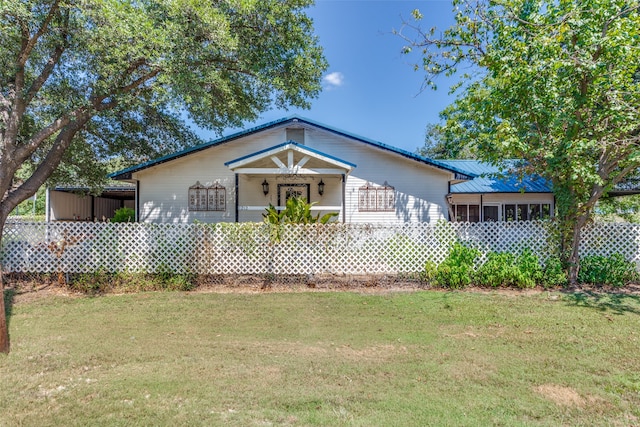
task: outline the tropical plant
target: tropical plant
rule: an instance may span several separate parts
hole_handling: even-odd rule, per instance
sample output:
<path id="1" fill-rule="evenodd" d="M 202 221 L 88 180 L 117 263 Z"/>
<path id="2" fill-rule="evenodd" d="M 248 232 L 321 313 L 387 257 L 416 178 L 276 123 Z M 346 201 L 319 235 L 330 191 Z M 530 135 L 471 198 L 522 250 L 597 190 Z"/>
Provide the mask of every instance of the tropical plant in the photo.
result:
<path id="1" fill-rule="evenodd" d="M 311 209 L 315 203 L 308 203 L 304 197 L 292 197 L 287 200 L 286 205 L 284 210 L 280 211 L 271 204 L 269 206 L 263 214 L 264 221 L 269 224 L 313 224 L 317 223 L 322 224 L 326 224 L 339 214 L 335 212 L 330 212 L 320 216 L 320 212 L 315 216 L 311 213 Z"/>

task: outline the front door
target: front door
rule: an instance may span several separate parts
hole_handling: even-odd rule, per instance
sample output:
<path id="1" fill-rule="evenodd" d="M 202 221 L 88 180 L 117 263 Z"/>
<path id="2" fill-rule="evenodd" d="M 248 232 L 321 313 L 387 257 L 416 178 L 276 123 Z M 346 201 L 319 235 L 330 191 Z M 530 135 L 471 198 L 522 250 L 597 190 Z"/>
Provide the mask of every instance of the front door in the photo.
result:
<path id="1" fill-rule="evenodd" d="M 295 197 L 303 197 L 307 203 L 309 203 L 310 195 L 310 184 L 304 183 L 294 183 L 290 184 L 278 184 L 278 206 L 285 206 L 288 199 Z"/>

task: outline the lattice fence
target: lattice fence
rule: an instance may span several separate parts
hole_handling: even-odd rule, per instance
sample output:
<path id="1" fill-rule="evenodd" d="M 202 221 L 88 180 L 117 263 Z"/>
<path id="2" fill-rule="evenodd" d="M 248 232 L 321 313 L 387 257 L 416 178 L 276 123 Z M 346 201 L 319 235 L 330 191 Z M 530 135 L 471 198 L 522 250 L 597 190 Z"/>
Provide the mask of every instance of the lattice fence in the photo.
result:
<path id="1" fill-rule="evenodd" d="M 299 226 L 273 226 L 257 223 L 225 224 L 160 224 L 71 222 L 39 223 L 8 222 L 5 227 L 0 254 L 5 273 L 89 273 L 97 271 L 143 273 L 167 272 L 218 275 L 264 274 L 285 275 L 331 274 L 335 275 L 398 274 L 420 272 L 428 260 L 439 263 L 446 257 L 452 242 L 461 241 L 478 248 L 485 254 L 489 251 L 517 253 L 528 247 L 543 260 L 551 253 L 549 244 L 550 224 L 541 222 L 509 222 L 416 224 L 392 225 L 338 224 Z M 581 253 L 607 255 L 618 253 L 635 262 L 640 261 L 640 227 L 632 224 L 596 224 L 585 230 Z"/>

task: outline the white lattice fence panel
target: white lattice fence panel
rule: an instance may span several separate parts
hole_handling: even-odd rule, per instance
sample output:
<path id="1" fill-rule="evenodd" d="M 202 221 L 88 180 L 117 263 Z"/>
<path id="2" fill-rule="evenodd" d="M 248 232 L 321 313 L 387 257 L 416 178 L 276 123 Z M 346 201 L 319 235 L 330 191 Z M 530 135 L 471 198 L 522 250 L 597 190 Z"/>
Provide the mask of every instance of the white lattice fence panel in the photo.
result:
<path id="1" fill-rule="evenodd" d="M 517 254 L 521 253 L 524 249 L 529 249 L 544 261 L 550 253 L 549 244 L 550 233 L 548 229 L 551 223 L 537 221 L 526 221 L 522 222 L 493 222 L 471 223 L 454 223 L 459 240 L 479 249 L 485 257 L 488 252 L 507 252 Z"/>
<path id="2" fill-rule="evenodd" d="M 616 223 L 597 223 L 587 227 L 582 231 L 581 238 L 580 253 L 582 256 L 587 255 L 598 255 L 609 256 L 613 254 L 621 254 L 630 261 L 640 262 L 640 224 Z"/>
<path id="3" fill-rule="evenodd" d="M 395 274 L 421 271 L 428 260 L 438 263 L 445 259 L 452 244 L 457 240 L 478 248 L 485 254 L 490 251 L 519 253 L 527 247 L 544 260 L 549 254 L 549 223 L 536 222 L 468 223 L 455 223 L 387 225 L 347 224 L 271 226 L 259 223 L 225 224 L 122 224 L 71 222 L 47 223 L 16 223 L 5 225 L 1 254 L 5 270 L 12 272 L 51 272 L 62 271 L 70 273 L 103 271 L 114 272 L 165 272 L 225 275 L 248 274 Z M 620 253 L 631 260 L 640 261 L 640 226 L 627 224 L 595 224 L 583 232 L 582 254 L 602 254 Z"/>
<path id="4" fill-rule="evenodd" d="M 201 238 L 198 242 L 198 271 L 203 274 L 261 274 L 266 272 L 269 252 L 268 244 L 269 240 L 268 227 L 263 224 L 244 223 L 242 224 L 231 224 L 201 225 L 197 226 Z"/>
<path id="5" fill-rule="evenodd" d="M 51 272 L 54 267 L 54 262 L 50 255 L 46 242 L 47 225 L 43 223 L 28 223 L 12 222 L 5 225 L 2 240 L 2 254 L 3 266 L 6 271 L 13 272 Z"/>

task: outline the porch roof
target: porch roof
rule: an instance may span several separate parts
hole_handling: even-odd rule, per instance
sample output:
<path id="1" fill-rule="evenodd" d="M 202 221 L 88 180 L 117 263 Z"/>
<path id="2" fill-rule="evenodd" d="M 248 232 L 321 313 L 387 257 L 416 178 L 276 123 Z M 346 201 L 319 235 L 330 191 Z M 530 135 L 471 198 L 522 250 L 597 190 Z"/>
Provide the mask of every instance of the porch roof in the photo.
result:
<path id="1" fill-rule="evenodd" d="M 244 156 L 224 163 L 235 173 L 256 174 L 295 174 L 304 175 L 327 174 L 349 174 L 357 165 L 292 141 L 288 141 Z"/>

